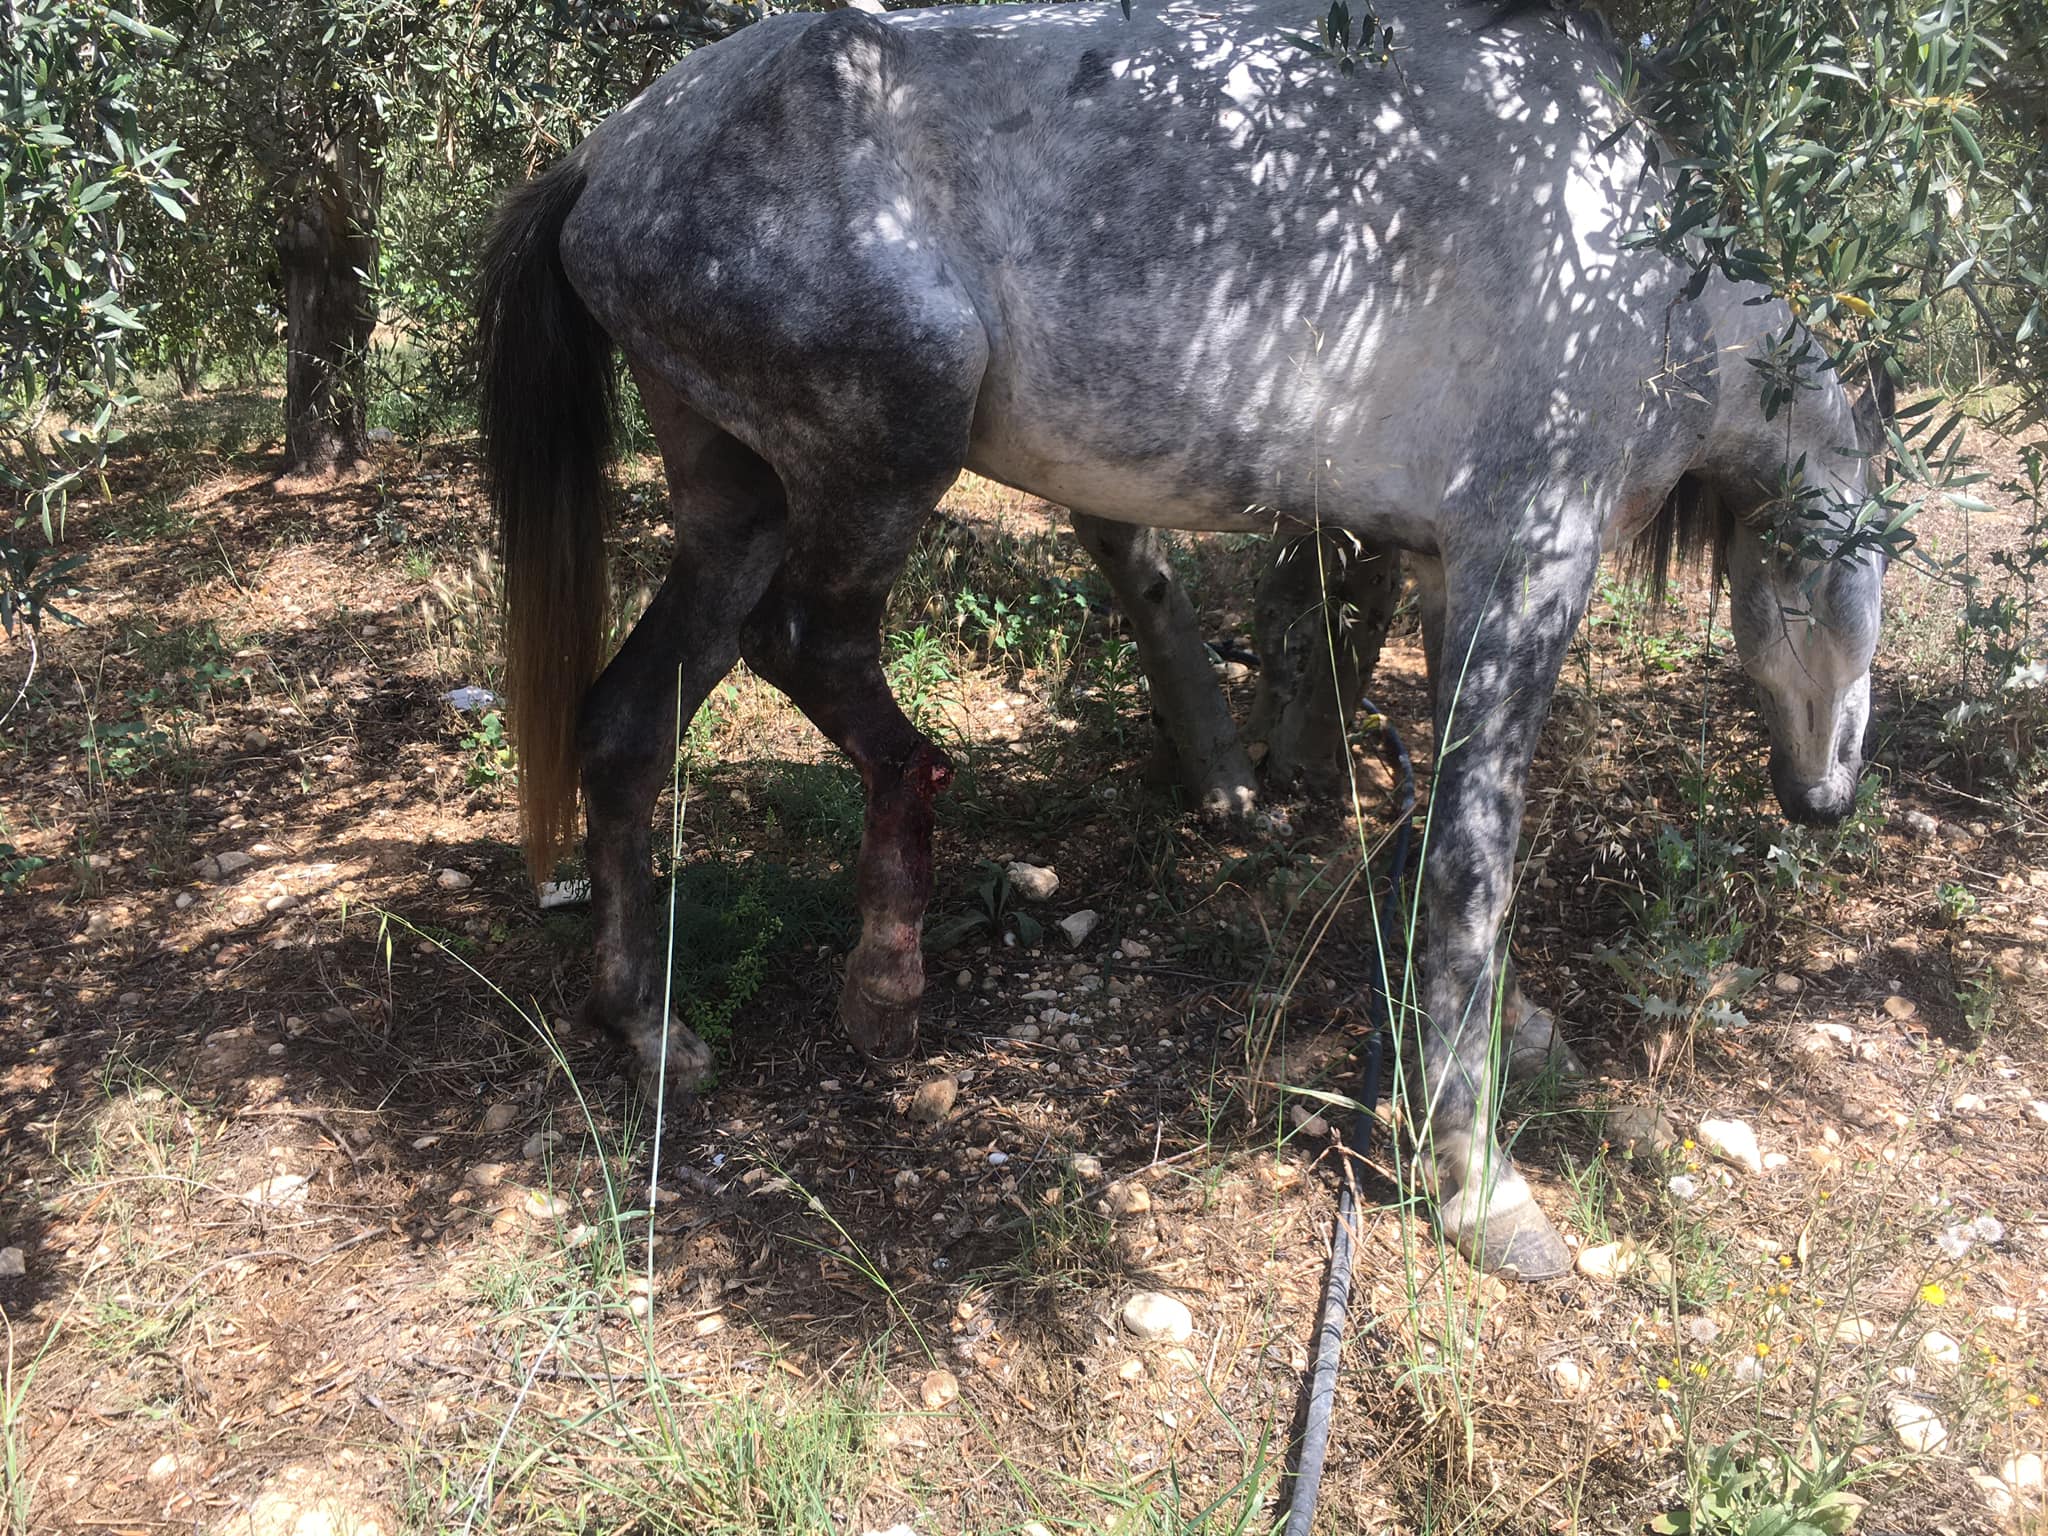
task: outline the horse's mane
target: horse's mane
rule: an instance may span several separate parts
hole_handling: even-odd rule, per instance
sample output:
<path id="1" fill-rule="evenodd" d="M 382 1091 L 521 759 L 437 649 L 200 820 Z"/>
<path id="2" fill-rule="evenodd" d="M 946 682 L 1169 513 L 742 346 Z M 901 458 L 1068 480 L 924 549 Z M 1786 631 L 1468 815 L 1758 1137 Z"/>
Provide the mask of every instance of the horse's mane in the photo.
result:
<path id="1" fill-rule="evenodd" d="M 1656 601 L 1661 602 L 1667 594 L 1673 563 L 1695 566 L 1704 558 L 1710 561 L 1711 579 L 1717 589 L 1725 573 L 1727 548 L 1733 533 L 1733 511 L 1716 487 L 1703 476 L 1688 474 L 1681 478 L 1653 519 L 1632 540 L 1623 559 L 1628 575 L 1645 584 Z"/>

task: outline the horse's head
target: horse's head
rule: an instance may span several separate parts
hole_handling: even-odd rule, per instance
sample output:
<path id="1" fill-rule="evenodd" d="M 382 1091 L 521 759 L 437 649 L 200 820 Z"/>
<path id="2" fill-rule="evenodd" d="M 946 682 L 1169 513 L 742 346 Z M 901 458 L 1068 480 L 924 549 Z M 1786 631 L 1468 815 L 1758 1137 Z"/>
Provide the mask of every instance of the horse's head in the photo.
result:
<path id="1" fill-rule="evenodd" d="M 1786 817 L 1803 824 L 1838 823 L 1853 808 L 1863 760 L 1863 742 L 1870 709 L 1870 672 L 1879 629 L 1885 556 L 1872 548 L 1820 560 L 1793 547 L 1765 520 L 1737 518 L 1725 555 L 1731 594 L 1731 623 L 1745 670 L 1757 686 L 1772 742 L 1770 768 L 1773 787 Z M 1882 433 L 1857 412 L 1864 457 L 1832 455 L 1833 465 L 1822 465 L 1818 452 L 1808 454 L 1808 475 L 1823 479 L 1832 504 L 1825 521 L 1839 533 L 1862 495 Z"/>

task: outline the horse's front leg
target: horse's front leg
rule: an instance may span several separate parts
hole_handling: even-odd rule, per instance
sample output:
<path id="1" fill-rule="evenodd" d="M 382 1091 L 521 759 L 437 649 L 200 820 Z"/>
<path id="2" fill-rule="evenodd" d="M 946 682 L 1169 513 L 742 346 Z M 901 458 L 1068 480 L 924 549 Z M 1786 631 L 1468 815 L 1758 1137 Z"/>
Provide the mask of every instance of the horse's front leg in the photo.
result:
<path id="1" fill-rule="evenodd" d="M 1597 557 L 1533 559 L 1512 550 L 1504 559 L 1471 560 L 1446 572 L 1431 649 L 1436 691 L 1436 762 L 1424 872 L 1425 916 L 1423 1084 L 1426 1111 L 1418 1117 L 1419 1149 L 1436 1186 L 1442 1230 L 1468 1258 L 1488 1271 L 1511 1271 L 1526 1279 L 1548 1278 L 1569 1268 L 1570 1253 L 1497 1142 L 1495 1123 L 1500 1042 L 1500 934 L 1507 910 L 1528 769 L 1567 645 L 1584 610 Z"/>

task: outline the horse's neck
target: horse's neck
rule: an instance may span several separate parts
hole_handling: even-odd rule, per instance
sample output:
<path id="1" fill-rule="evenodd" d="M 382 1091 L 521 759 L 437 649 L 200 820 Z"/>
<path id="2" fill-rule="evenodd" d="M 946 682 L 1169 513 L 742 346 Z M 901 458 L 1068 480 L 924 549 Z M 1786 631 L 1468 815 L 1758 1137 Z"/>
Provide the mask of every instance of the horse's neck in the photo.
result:
<path id="1" fill-rule="evenodd" d="M 1766 356 L 1770 341 L 1783 337 L 1793 318 L 1783 301 L 1750 302 L 1764 290 L 1719 280 L 1710 283 L 1700 301 L 1708 306 L 1718 385 L 1714 424 L 1696 467 L 1735 493 L 1748 486 L 1767 495 L 1775 493 L 1784 473 L 1803 458 L 1805 481 L 1849 488 L 1855 475 L 1857 440 L 1852 404 L 1839 378 L 1825 363 L 1825 348 L 1816 339 L 1812 355 L 1802 366 L 1802 386 L 1770 416 L 1764 409 L 1765 374 L 1749 364 Z"/>

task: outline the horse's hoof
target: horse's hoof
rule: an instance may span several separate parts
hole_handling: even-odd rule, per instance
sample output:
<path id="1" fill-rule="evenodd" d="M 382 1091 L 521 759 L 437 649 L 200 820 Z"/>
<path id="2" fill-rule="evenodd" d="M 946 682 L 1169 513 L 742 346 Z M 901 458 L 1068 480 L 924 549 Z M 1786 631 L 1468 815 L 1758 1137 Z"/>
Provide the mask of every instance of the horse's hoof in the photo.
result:
<path id="1" fill-rule="evenodd" d="M 1548 1074 L 1563 1080 L 1577 1080 L 1585 1075 L 1584 1065 L 1569 1048 L 1556 1027 L 1555 1018 L 1547 1008 L 1525 1004 L 1514 1026 L 1509 1046 L 1508 1071 L 1511 1079 L 1518 1082 L 1534 1081 Z"/>
<path id="2" fill-rule="evenodd" d="M 713 1056 L 709 1047 L 689 1029 L 671 1016 L 664 1041 L 659 1011 L 622 1020 L 609 1014 L 592 998 L 583 1008 L 584 1026 L 605 1030 L 629 1045 L 638 1059 L 643 1079 L 650 1091 L 664 1075 L 670 1088 L 683 1093 L 694 1093 L 712 1076 Z"/>
<path id="3" fill-rule="evenodd" d="M 919 998 L 904 1000 L 880 996 L 862 984 L 856 975 L 849 974 L 840 997 L 838 1018 L 853 1047 L 870 1060 L 884 1063 L 902 1060 L 914 1049 L 918 1036 Z"/>
<path id="4" fill-rule="evenodd" d="M 1570 1272 L 1573 1254 L 1540 1208 L 1525 1198 L 1521 1203 L 1493 1211 L 1476 1231 L 1459 1236 L 1458 1245 L 1467 1258 L 1485 1273 L 1532 1282 L 1549 1281 Z"/>
<path id="5" fill-rule="evenodd" d="M 1252 784 L 1233 782 L 1215 782 L 1203 789 L 1199 795 L 1198 812 L 1203 822 L 1214 827 L 1228 827 L 1248 822 L 1258 808 L 1258 791 Z"/>

